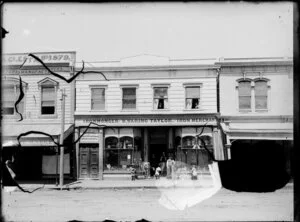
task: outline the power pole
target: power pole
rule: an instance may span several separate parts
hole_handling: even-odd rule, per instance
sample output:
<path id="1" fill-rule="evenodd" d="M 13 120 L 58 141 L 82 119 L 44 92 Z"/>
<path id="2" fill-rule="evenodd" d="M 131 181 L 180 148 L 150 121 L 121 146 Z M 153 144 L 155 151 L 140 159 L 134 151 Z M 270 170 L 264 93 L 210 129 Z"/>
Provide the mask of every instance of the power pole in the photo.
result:
<path id="1" fill-rule="evenodd" d="M 65 117 L 65 98 L 66 94 L 65 93 L 65 89 L 63 89 L 62 92 L 62 96 L 60 100 L 61 100 L 61 127 L 60 144 L 60 175 L 59 179 L 60 189 L 62 190 L 64 182 L 64 146 L 63 148 L 64 135 Z"/>

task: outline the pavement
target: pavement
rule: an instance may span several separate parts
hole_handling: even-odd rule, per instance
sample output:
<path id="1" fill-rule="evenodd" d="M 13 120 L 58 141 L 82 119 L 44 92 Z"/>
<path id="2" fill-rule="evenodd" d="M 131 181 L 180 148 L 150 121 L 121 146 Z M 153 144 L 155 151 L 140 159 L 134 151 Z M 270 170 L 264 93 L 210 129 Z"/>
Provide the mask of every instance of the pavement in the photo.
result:
<path id="1" fill-rule="evenodd" d="M 170 179 L 166 179 L 166 177 L 162 177 L 159 179 L 152 178 L 142 179 L 137 179 L 133 181 L 129 179 L 122 178 L 98 180 L 87 179 L 79 180 L 71 182 L 64 183 L 63 188 L 61 189 L 67 190 L 86 189 L 90 190 L 105 189 L 135 189 L 139 188 L 144 189 L 152 189 L 163 188 L 176 187 L 181 188 L 185 187 L 200 188 L 206 188 L 213 187 L 213 182 L 211 176 L 205 176 L 198 177 L 198 180 L 191 180 L 190 178 L 174 180 Z M 41 181 L 29 181 L 25 182 L 23 181 L 19 183 L 22 188 L 28 190 L 42 189 L 43 190 L 59 190 L 61 186 L 56 185 L 55 181 L 44 183 Z M 15 187 L 5 187 L 5 191 L 9 192 L 14 191 L 22 191 Z"/>
<path id="2" fill-rule="evenodd" d="M 67 181 L 64 184 L 62 188 L 64 190 L 81 190 L 79 189 L 88 190 L 113 189 L 148 189 L 169 188 L 173 187 L 180 188 L 209 188 L 214 186 L 211 176 L 202 176 L 197 178 L 199 180 L 192 180 L 188 178 L 175 180 L 170 179 L 166 179 L 166 177 L 162 177 L 159 179 L 152 178 L 131 180 L 122 178 L 98 180 L 87 179 L 79 180 L 71 182 Z M 55 181 L 45 183 L 45 181 L 30 181 L 24 182 L 24 181 L 19 183 L 22 188 L 31 191 L 36 189 L 41 190 L 59 190 L 61 189 L 59 185 L 56 185 Z M 18 191 L 22 191 L 16 187 L 4 187 L 4 191 L 9 192 Z M 293 182 L 289 182 L 284 188 L 293 189 Z"/>

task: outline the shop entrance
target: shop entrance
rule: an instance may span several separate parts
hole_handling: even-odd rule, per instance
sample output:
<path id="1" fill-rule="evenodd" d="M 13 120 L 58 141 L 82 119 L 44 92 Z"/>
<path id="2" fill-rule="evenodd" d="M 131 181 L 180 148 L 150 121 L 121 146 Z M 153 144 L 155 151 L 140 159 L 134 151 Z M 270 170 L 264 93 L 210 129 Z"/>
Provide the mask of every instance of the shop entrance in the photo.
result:
<path id="1" fill-rule="evenodd" d="M 168 132 L 166 128 L 154 128 L 150 130 L 150 138 L 149 145 L 150 143 L 149 156 L 149 160 L 152 167 L 157 167 L 159 163 L 163 152 L 167 155 L 167 152 Z"/>
<path id="2" fill-rule="evenodd" d="M 80 144 L 80 150 L 79 155 L 80 153 L 80 157 L 79 159 L 80 161 L 79 166 L 80 164 L 79 172 L 80 178 L 98 178 L 99 174 L 99 151 L 98 144 Z"/>

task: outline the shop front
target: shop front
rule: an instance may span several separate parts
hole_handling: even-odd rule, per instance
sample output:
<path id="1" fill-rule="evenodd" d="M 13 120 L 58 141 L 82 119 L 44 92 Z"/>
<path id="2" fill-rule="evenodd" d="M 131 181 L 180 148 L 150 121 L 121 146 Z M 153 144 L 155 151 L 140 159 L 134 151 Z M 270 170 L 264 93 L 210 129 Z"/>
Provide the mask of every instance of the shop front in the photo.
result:
<path id="1" fill-rule="evenodd" d="M 76 126 L 77 138 L 87 131 L 80 139 L 77 149 L 78 171 L 79 179 L 103 179 L 103 175 L 114 174 L 129 173 L 130 166 L 138 166 L 144 163 L 149 163 L 151 167 L 157 167 L 161 162 L 161 158 L 163 154 L 166 158 L 170 157 L 176 161 L 181 162 L 189 166 L 195 165 L 204 171 L 208 171 L 208 164 L 212 161 L 207 151 L 204 147 L 203 141 L 207 149 L 214 155 L 223 151 L 217 151 L 221 148 L 214 143 L 218 138 L 218 132 L 214 115 L 186 115 L 182 116 L 178 115 L 142 116 L 120 116 L 111 117 L 107 116 L 103 117 L 91 116 L 76 116 L 75 122 Z M 102 126 L 100 128 L 95 125 L 91 128 L 87 129 L 87 127 L 91 122 Z"/>
<path id="2" fill-rule="evenodd" d="M 60 125 L 36 125 L 38 124 L 30 125 L 8 125 L 3 125 L 2 146 L 2 157 L 3 163 L 8 160 L 12 161 L 13 169 L 16 175 L 16 180 L 30 180 L 53 179 L 58 177 L 59 169 L 59 151 L 57 146 L 50 137 L 39 134 L 31 134 L 21 137 L 18 142 L 17 138 L 20 134 L 31 131 L 33 128 L 36 131 L 41 131 L 51 135 L 56 143 L 60 140 L 59 139 Z M 74 174 L 74 158 L 73 139 L 74 125 L 69 124 L 65 126 L 64 141 L 65 146 L 64 149 L 64 172 L 65 178 L 73 178 Z"/>

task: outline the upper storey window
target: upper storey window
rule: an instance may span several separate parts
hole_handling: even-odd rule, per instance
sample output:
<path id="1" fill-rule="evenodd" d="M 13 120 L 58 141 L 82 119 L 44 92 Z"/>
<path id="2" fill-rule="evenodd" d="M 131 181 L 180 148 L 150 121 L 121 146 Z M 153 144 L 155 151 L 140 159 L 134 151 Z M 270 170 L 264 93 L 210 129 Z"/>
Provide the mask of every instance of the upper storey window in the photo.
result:
<path id="1" fill-rule="evenodd" d="M 246 112 L 253 112 L 266 111 L 269 109 L 268 104 L 269 97 L 268 94 L 269 88 L 268 81 L 270 80 L 263 78 L 258 78 L 253 80 L 249 79 L 238 80 L 238 87 L 237 85 L 238 93 L 238 105 L 239 111 Z"/>
<path id="2" fill-rule="evenodd" d="M 39 86 L 41 91 L 41 115 L 44 116 L 52 116 L 57 114 L 57 96 L 58 82 L 55 81 L 49 78 L 45 78 L 45 79 L 39 82 Z"/>
<path id="3" fill-rule="evenodd" d="M 185 87 L 186 95 L 186 105 L 185 103 L 186 109 L 199 109 L 200 97 L 200 87 L 198 86 L 194 86 L 192 87 Z"/>
<path id="4" fill-rule="evenodd" d="M 91 110 L 105 110 L 105 88 L 99 87 L 94 87 L 96 88 L 91 88 Z"/>
<path id="5" fill-rule="evenodd" d="M 153 88 L 154 92 L 154 108 L 155 110 L 160 109 L 168 109 L 168 87 L 155 87 Z"/>
<path id="6" fill-rule="evenodd" d="M 254 88 L 255 92 L 255 109 L 258 110 L 267 110 L 268 106 L 268 88 L 267 81 L 265 80 L 258 80 L 256 81 L 255 82 Z"/>
<path id="7" fill-rule="evenodd" d="M 251 110 L 251 82 L 247 80 L 243 81 L 240 81 L 238 86 L 239 100 L 239 110 Z"/>
<path id="8" fill-rule="evenodd" d="M 136 88 L 124 88 L 122 89 L 123 93 L 122 104 L 122 109 L 136 109 Z"/>
<path id="9" fill-rule="evenodd" d="M 10 79 L 8 80 L 4 80 L 3 83 L 3 88 L 2 95 L 3 93 L 2 102 L 2 114 L 5 115 L 10 115 L 12 116 L 16 114 L 15 105 L 15 104 L 18 99 L 20 94 L 20 90 L 19 81 L 18 79 Z M 17 106 L 18 110 L 19 113 L 24 114 L 24 104 L 25 96 L 18 104 Z M 27 85 L 27 83 L 23 82 L 22 83 L 23 87 L 23 91 L 25 92 L 25 88 Z"/>

